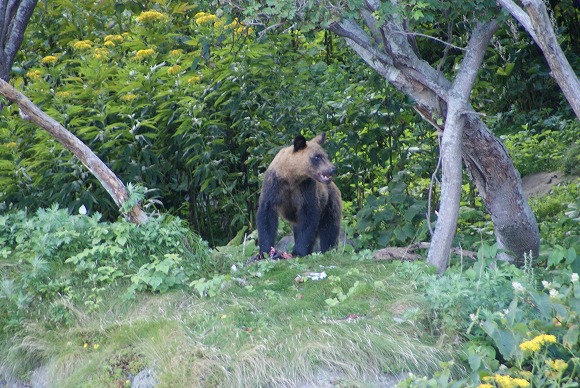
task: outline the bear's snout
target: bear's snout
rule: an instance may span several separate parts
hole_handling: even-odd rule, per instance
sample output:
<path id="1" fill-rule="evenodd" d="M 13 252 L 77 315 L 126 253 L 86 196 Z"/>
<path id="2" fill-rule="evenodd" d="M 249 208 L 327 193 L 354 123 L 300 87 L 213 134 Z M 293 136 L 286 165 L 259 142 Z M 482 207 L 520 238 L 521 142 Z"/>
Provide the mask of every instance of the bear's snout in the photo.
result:
<path id="1" fill-rule="evenodd" d="M 319 178 L 318 180 L 323 183 L 330 183 L 337 170 L 335 166 L 332 166 L 330 169 L 320 172 L 317 177 Z"/>

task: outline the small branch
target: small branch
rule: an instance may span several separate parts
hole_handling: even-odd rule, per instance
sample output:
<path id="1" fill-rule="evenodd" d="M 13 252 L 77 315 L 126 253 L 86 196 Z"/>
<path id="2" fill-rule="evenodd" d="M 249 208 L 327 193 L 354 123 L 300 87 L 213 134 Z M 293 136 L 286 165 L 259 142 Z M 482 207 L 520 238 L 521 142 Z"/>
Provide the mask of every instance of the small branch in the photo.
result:
<path id="1" fill-rule="evenodd" d="M 453 44 L 438 38 L 425 34 L 413 32 L 407 32 L 400 31 L 395 33 L 401 34 L 407 36 L 418 36 L 427 38 L 438 42 L 441 43 L 446 46 L 459 50 L 463 51 L 467 51 L 467 49 L 459 46 L 453 45 Z"/>
<path id="2" fill-rule="evenodd" d="M 430 234 L 432 237 L 434 232 L 431 226 L 431 208 L 433 192 L 434 184 L 436 181 L 440 183 L 438 180 L 437 175 L 442 162 L 442 154 L 440 150 L 436 167 L 432 174 L 429 186 L 428 195 L 428 207 L 426 216 L 427 226 Z M 441 150 L 441 136 L 438 136 L 439 149 Z"/>

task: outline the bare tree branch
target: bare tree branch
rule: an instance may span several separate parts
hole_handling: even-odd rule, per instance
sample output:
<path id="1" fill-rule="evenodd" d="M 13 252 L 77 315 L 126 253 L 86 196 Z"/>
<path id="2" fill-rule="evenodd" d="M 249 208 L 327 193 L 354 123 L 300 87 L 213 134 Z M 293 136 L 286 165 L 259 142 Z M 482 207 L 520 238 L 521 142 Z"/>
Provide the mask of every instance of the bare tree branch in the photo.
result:
<path id="1" fill-rule="evenodd" d="M 467 104 L 457 111 L 470 113 L 461 115 L 464 123 L 463 133 L 462 156 L 468 171 L 491 217 L 500 249 L 511 253 L 502 259 L 523 264 L 523 256 L 531 251 L 534 257 L 538 256 L 540 242 L 537 222 L 522 192 L 521 179 L 506 149 L 480 119 L 471 105 Z M 373 69 L 391 83 L 394 87 L 413 99 L 416 103 L 415 109 L 431 123 L 436 123 L 441 115 L 446 116 L 449 95 L 452 85 L 449 80 L 415 53 L 412 46 L 401 32 L 405 31 L 393 19 L 389 19 L 381 25 L 366 24 L 366 30 L 352 19 L 343 19 L 328 26 L 329 30 L 346 39 L 347 44 Z M 383 39 L 378 45 L 369 34 L 376 35 L 372 29 L 380 29 Z"/>
<path id="2" fill-rule="evenodd" d="M 580 82 L 558 43 L 557 38 L 545 6 L 542 0 L 522 0 L 526 13 L 511 0 L 496 0 L 499 4 L 517 19 L 531 36 L 541 49 L 546 59 L 551 70 L 552 75 L 560 87 L 562 91 L 576 115 L 580 120 Z"/>
<path id="3" fill-rule="evenodd" d="M 497 0 L 497 3 L 505 9 L 525 28 L 535 41 L 537 41 L 536 35 L 532 27 L 532 24 L 530 18 L 514 1 L 510 0 Z"/>
<path id="4" fill-rule="evenodd" d="M 90 148 L 55 120 L 49 116 L 33 103 L 25 96 L 5 81 L 0 78 L 0 94 L 10 101 L 19 106 L 22 112 L 29 120 L 47 131 L 76 156 L 85 166 L 101 183 L 105 189 L 111 196 L 119 208 L 122 208 L 123 203 L 128 199 L 128 194 L 124 185 L 116 175 L 94 154 Z M 130 210 L 125 216 L 132 222 L 139 224 L 146 222 L 148 217 L 138 204 Z"/>
<path id="5" fill-rule="evenodd" d="M 458 50 L 465 51 L 468 49 L 458 46 L 454 45 L 449 42 L 443 40 L 436 37 L 420 33 L 412 32 L 401 32 L 401 34 L 403 34 L 407 36 L 418 36 L 433 40 L 442 44 Z"/>

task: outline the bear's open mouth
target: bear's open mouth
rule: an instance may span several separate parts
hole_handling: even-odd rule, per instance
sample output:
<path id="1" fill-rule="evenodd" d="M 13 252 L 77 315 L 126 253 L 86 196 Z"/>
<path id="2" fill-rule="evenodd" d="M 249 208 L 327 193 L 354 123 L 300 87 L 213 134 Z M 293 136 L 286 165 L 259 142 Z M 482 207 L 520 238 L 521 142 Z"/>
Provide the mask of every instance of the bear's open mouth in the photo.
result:
<path id="1" fill-rule="evenodd" d="M 319 179 L 318 180 L 323 183 L 328 183 L 332 181 L 332 175 L 328 175 L 321 173 L 319 174 L 318 175 Z"/>

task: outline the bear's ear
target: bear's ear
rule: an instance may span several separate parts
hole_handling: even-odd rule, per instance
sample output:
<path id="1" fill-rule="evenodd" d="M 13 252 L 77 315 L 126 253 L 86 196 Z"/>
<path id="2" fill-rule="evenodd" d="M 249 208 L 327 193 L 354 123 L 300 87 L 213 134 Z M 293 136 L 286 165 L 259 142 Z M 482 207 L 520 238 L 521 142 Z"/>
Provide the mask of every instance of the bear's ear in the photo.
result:
<path id="1" fill-rule="evenodd" d="M 304 136 L 300 135 L 296 136 L 293 143 L 294 147 L 294 152 L 300 151 L 306 147 L 306 140 Z"/>
<path id="2" fill-rule="evenodd" d="M 323 145 L 326 137 L 325 132 L 323 132 L 321 133 L 312 139 L 312 142 L 318 143 L 319 145 Z"/>

